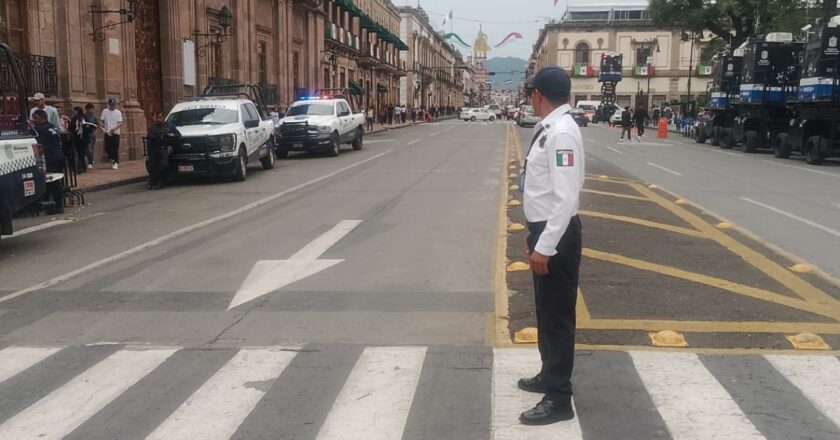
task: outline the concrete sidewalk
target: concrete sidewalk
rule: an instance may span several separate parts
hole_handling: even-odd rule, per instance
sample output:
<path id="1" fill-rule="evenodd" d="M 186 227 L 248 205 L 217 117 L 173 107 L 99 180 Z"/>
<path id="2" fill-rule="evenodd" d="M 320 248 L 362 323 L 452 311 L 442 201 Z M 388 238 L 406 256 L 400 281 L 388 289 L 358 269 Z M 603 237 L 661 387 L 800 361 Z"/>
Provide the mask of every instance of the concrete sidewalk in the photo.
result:
<path id="1" fill-rule="evenodd" d="M 101 162 L 96 164 L 94 170 L 89 170 L 78 175 L 78 185 L 76 189 L 83 192 L 90 192 L 99 191 L 119 186 L 132 184 L 141 182 L 147 180 L 147 175 L 144 159 L 121 162 L 119 170 L 112 170 L 109 162 Z M 391 130 L 423 124 L 426 122 L 419 121 L 415 123 L 409 121 L 404 124 L 374 124 L 374 129 L 371 131 L 366 131 L 365 135 L 377 134 Z M 448 116 L 435 119 L 434 122 L 454 118 L 454 116 Z"/>

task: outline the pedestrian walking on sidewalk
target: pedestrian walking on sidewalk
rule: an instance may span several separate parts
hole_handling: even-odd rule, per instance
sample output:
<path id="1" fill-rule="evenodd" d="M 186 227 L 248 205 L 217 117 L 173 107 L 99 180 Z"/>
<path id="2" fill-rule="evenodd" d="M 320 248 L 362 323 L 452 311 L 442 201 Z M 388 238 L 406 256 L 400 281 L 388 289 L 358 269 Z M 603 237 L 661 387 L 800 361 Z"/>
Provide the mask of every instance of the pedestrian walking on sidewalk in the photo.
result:
<path id="1" fill-rule="evenodd" d="M 45 160 L 46 170 L 49 173 L 63 173 L 65 170 L 65 157 L 62 150 L 60 134 L 58 129 L 48 121 L 48 115 L 46 111 L 42 109 L 36 109 L 32 114 L 33 128 L 37 134 L 36 141 L 43 147 Z M 64 207 L 63 203 L 64 195 L 64 191 L 62 179 L 57 179 L 47 184 L 47 192 L 51 197 L 55 206 L 46 212 L 51 215 L 60 214 L 64 213 Z"/>
<path id="2" fill-rule="evenodd" d="M 645 130 L 645 126 L 649 119 L 648 114 L 643 104 L 639 103 L 633 117 L 637 133 L 636 137 L 638 142 L 641 142 L 641 139 L 644 134 Z"/>
<path id="3" fill-rule="evenodd" d="M 520 414 L 520 422 L 529 425 L 543 425 L 575 418 L 571 402 L 576 320 L 575 313 L 582 248 L 581 223 L 578 215 L 579 197 L 584 181 L 584 154 L 582 137 L 577 124 L 570 114 L 569 98 L 571 90 L 571 81 L 567 72 L 556 66 L 547 66 L 530 79 L 527 87 L 535 114 L 542 118 L 527 154 L 524 175 L 524 210 L 528 225 L 529 235 L 526 242 L 526 249 L 533 274 L 539 347 L 543 367 L 534 377 L 519 379 L 518 384 L 519 389 L 545 395 L 536 406 Z"/>
<path id="4" fill-rule="evenodd" d="M 368 132 L 373 130 L 375 116 L 375 112 L 373 106 L 369 106 L 366 112 L 366 122 Z"/>
<path id="5" fill-rule="evenodd" d="M 166 122 L 163 112 L 157 112 L 152 126 L 148 129 L 147 138 L 147 169 L 149 176 L 147 188 L 151 190 L 161 190 L 165 182 L 167 170 L 169 165 L 169 158 L 174 140 L 180 137 L 180 133 L 172 123 Z"/>
<path id="6" fill-rule="evenodd" d="M 624 135 L 626 132 L 628 141 L 632 141 L 631 136 L 633 121 L 633 117 L 631 112 L 629 106 L 625 106 L 621 114 L 621 126 L 622 130 L 620 135 L 619 142 L 623 142 Z"/>
<path id="7" fill-rule="evenodd" d="M 105 134 L 105 148 L 109 158 L 112 163 L 112 169 L 117 170 L 119 166 L 120 128 L 123 123 L 123 117 L 121 111 L 116 108 L 117 104 L 116 98 L 110 97 L 107 101 L 107 108 L 103 110 L 100 119 L 100 126 Z"/>
<path id="8" fill-rule="evenodd" d="M 404 124 L 406 123 L 407 117 L 407 113 L 406 115 L 407 108 L 405 104 L 401 104 L 400 109 L 401 123 Z"/>
<path id="9" fill-rule="evenodd" d="M 417 119 L 417 110 L 416 108 L 412 106 L 410 110 L 411 114 L 411 119 L 412 123 L 416 123 Z"/>
<path id="10" fill-rule="evenodd" d="M 70 136 L 74 152 L 74 161 L 73 165 L 76 171 L 80 173 L 86 171 L 86 154 L 87 148 L 86 141 L 84 137 L 84 110 L 80 107 L 74 107 L 74 113 L 69 124 L 69 128 Z"/>
<path id="11" fill-rule="evenodd" d="M 393 117 L 394 121 L 397 125 L 401 123 L 401 106 L 398 104 L 393 107 Z"/>
<path id="12" fill-rule="evenodd" d="M 35 104 L 30 110 L 30 119 L 33 118 L 35 111 L 42 110 L 47 114 L 47 119 L 50 124 L 58 130 L 60 130 L 61 122 L 61 118 L 58 109 L 51 105 L 46 104 L 45 95 L 39 92 L 34 94 L 33 97 Z"/>
<path id="13" fill-rule="evenodd" d="M 84 129 L 84 141 L 86 146 L 85 155 L 87 163 L 87 169 L 92 169 L 95 163 L 95 152 L 96 134 L 99 127 L 99 121 L 95 113 L 95 106 L 91 103 L 85 104 L 85 112 L 83 125 Z"/>

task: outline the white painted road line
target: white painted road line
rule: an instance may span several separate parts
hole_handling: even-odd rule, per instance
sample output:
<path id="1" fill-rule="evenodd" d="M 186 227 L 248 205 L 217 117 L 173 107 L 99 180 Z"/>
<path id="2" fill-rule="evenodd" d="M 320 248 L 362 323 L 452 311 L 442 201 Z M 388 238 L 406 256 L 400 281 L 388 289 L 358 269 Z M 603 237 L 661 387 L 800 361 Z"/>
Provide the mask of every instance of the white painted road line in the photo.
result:
<path id="1" fill-rule="evenodd" d="M 147 440 L 196 439 L 221 440 L 230 438 L 268 390 L 272 384 L 294 358 L 299 347 L 287 347 L 274 349 L 242 349 L 207 381 L 173 413 L 147 437 Z"/>
<path id="2" fill-rule="evenodd" d="M 518 417 L 520 413 L 533 407 L 539 400 L 541 396 L 520 390 L 516 384 L 521 377 L 531 377 L 540 371 L 541 363 L 538 350 L 532 349 L 509 348 L 498 348 L 494 350 L 493 363 L 493 380 L 492 384 L 493 394 L 492 410 L 493 440 L 532 440 L 555 439 L 571 440 L 582 439 L 582 431 L 578 418 L 544 426 L 529 426 L 521 424 Z"/>
<path id="3" fill-rule="evenodd" d="M 595 141 L 593 139 L 589 138 L 585 138 L 586 141 L 589 142 L 594 143 Z"/>
<path id="4" fill-rule="evenodd" d="M 38 363 L 60 350 L 56 348 L 26 347 L 8 347 L 0 351 L 0 383 L 12 377 Z"/>
<path id="5" fill-rule="evenodd" d="M 405 145 L 409 146 L 413 145 L 421 141 L 423 139 L 416 139 L 414 140 L 409 142 Z"/>
<path id="6" fill-rule="evenodd" d="M 252 210 L 304 188 L 309 188 L 313 185 L 331 178 L 344 172 L 382 157 L 393 152 L 395 150 L 388 150 L 378 154 L 288 189 L 248 204 L 237 209 L 183 228 L 111 256 L 104 258 L 72 271 L 7 295 L 0 297 L 0 303 L 8 301 L 31 292 L 51 287 L 98 268 L 110 265 L 131 256 L 162 244 L 168 243 L 177 238 Z"/>
<path id="7" fill-rule="evenodd" d="M 840 385 L 840 360 L 832 356 L 765 355 L 765 357 L 775 369 L 781 373 L 809 399 L 814 405 L 821 412 L 837 426 L 840 426 Z"/>
<path id="8" fill-rule="evenodd" d="M 651 162 L 647 162 L 647 164 L 651 166 L 659 169 L 668 173 L 678 176 L 683 176 L 683 174 L 660 165 Z"/>
<path id="9" fill-rule="evenodd" d="M 750 203 L 764 208 L 813 227 L 836 237 L 840 238 L 840 232 L 823 225 L 801 217 L 786 211 L 754 200 L 746 197 L 740 197 L 740 199 Z"/>
<path id="10" fill-rule="evenodd" d="M 66 224 L 75 222 L 75 220 L 54 220 L 48 222 L 16 231 L 10 236 L 7 238 L 13 238 L 48 229 L 54 227 Z"/>
<path id="11" fill-rule="evenodd" d="M 178 350 L 174 349 L 155 349 L 153 350 L 121 350 L 109 356 L 29 407 L 19 413 L 0 426 L 0 439 L 36 439 L 43 440 L 60 439 L 64 437 L 153 370 Z"/>
<path id="12" fill-rule="evenodd" d="M 405 426 L 426 354 L 426 347 L 366 347 L 347 379 L 316 439 L 321 440 L 390 440 L 402 438 Z"/>
<path id="13" fill-rule="evenodd" d="M 631 356 L 642 381 L 674 439 L 694 439 L 698 440 L 715 439 L 764 439 L 740 409 L 738 405 L 709 371 L 702 364 L 695 353 L 671 353 L 648 351 L 630 351 Z"/>
<path id="14" fill-rule="evenodd" d="M 607 146 L 607 149 L 619 154 L 624 154 L 624 152 L 613 147 Z"/>
<path id="15" fill-rule="evenodd" d="M 725 151 L 717 149 L 708 149 L 707 151 L 715 152 L 716 153 L 728 155 L 738 157 L 744 157 L 744 154 L 740 154 L 728 151 Z"/>
<path id="16" fill-rule="evenodd" d="M 779 166 L 786 167 L 808 172 L 814 174 L 818 174 L 832 177 L 836 178 L 840 178 L 840 174 L 833 173 L 800 166 L 783 163 L 776 161 L 770 160 L 766 160 L 766 162 Z"/>

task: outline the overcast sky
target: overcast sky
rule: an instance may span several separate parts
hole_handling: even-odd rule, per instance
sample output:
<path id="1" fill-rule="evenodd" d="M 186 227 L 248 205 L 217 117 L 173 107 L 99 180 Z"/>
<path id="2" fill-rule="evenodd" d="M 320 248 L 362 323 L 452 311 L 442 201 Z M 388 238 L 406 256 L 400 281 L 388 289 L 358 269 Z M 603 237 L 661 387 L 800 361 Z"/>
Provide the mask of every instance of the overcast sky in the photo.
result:
<path id="1" fill-rule="evenodd" d="M 555 8 L 553 0 L 392 0 L 396 6 L 417 6 L 418 2 L 429 13 L 431 24 L 439 30 L 445 14 L 452 10 L 454 17 L 452 31 L 462 37 L 468 45 L 472 45 L 481 24 L 475 21 L 482 21 L 483 29 L 489 36 L 492 47 L 511 32 L 519 32 L 524 36 L 523 40 L 516 41 L 489 53 L 488 57 L 503 56 L 514 56 L 526 59 L 530 56 L 532 49 L 540 30 L 549 18 L 559 19 L 565 10 L 567 2 L 573 5 L 599 4 L 646 3 L 646 0 L 559 0 Z M 467 49 L 458 47 L 463 54 L 472 53 Z M 450 25 L 446 24 L 446 32 L 450 32 Z"/>

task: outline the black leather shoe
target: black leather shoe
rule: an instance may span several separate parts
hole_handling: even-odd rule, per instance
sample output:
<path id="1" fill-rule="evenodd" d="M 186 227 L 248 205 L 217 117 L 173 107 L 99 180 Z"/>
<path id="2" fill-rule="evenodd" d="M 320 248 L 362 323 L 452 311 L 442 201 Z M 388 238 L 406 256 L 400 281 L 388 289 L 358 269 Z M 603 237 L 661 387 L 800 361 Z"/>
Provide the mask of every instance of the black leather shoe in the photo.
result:
<path id="1" fill-rule="evenodd" d="M 517 384 L 520 389 L 525 391 L 534 393 L 545 394 L 546 388 L 544 384 L 541 379 L 539 374 L 531 378 L 523 378 L 518 380 Z"/>
<path id="2" fill-rule="evenodd" d="M 570 420 L 574 418 L 574 412 L 570 402 L 553 401 L 547 399 L 543 399 L 533 408 L 520 414 L 520 422 L 526 425 L 546 425 L 562 421 Z"/>

